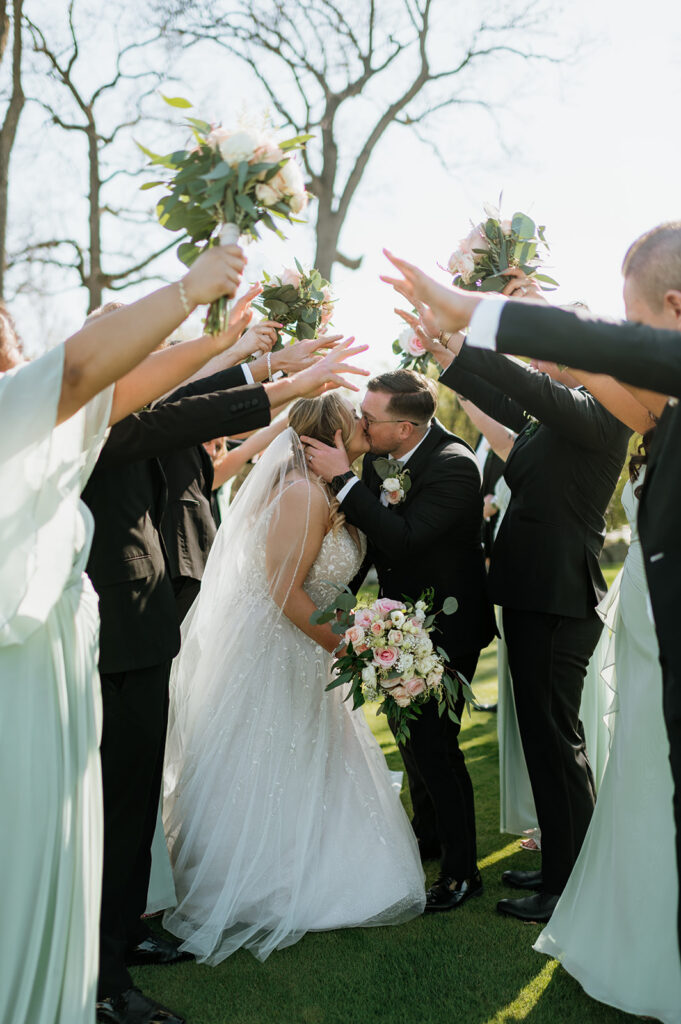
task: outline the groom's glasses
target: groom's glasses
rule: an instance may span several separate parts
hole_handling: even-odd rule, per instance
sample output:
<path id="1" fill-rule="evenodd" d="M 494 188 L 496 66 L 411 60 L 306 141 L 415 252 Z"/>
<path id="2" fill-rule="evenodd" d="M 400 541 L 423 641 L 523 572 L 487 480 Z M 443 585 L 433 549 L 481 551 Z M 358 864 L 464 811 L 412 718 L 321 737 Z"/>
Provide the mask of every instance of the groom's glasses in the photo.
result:
<path id="1" fill-rule="evenodd" d="M 394 419 L 374 419 L 367 416 L 366 414 L 362 414 L 362 419 L 366 424 L 367 426 L 371 426 L 382 423 L 394 423 L 407 422 L 415 426 L 423 426 L 423 424 L 404 418 Z"/>

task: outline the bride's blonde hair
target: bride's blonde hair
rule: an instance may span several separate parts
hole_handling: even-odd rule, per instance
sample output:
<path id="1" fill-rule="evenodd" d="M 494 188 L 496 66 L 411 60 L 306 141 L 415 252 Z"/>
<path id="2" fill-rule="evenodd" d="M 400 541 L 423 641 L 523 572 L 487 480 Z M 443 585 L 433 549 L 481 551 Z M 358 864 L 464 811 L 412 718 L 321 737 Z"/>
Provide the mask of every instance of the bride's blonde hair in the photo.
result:
<path id="1" fill-rule="evenodd" d="M 340 428 L 342 443 L 347 447 L 355 429 L 356 421 L 351 409 L 336 392 L 332 391 L 319 397 L 310 399 L 302 398 L 296 401 L 289 412 L 289 426 L 300 436 L 308 436 L 331 446 L 335 446 L 335 434 Z M 344 524 L 346 518 L 340 511 L 338 502 L 326 481 L 319 480 L 329 500 L 331 529 L 336 530 Z"/>

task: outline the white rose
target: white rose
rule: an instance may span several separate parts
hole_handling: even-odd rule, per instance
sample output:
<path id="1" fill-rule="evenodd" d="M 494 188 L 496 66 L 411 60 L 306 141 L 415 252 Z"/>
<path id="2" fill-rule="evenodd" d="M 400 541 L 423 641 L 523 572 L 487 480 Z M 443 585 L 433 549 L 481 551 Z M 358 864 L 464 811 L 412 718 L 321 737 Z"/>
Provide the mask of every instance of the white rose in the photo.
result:
<path id="1" fill-rule="evenodd" d="M 221 127 L 216 127 L 207 135 L 206 142 L 212 149 L 217 150 L 222 142 L 223 142 L 230 136 L 230 132 L 226 129 Z"/>
<path id="2" fill-rule="evenodd" d="M 222 159 L 231 166 L 236 166 L 243 161 L 251 161 L 262 144 L 261 138 L 254 133 L 243 130 L 229 135 L 220 141 L 218 146 Z"/>
<path id="3" fill-rule="evenodd" d="M 390 616 L 393 625 L 397 627 L 401 627 L 405 621 L 405 615 L 403 611 L 398 609 L 391 611 Z"/>
<path id="4" fill-rule="evenodd" d="M 393 492 L 398 492 L 402 489 L 399 480 L 396 478 L 389 478 L 384 479 L 382 486 L 384 490 L 390 493 Z"/>
<path id="5" fill-rule="evenodd" d="M 288 197 L 290 207 L 293 213 L 301 212 L 307 202 L 307 198 L 301 169 L 293 158 L 288 158 L 275 176 L 271 179 L 270 184 L 283 196 Z"/>
<path id="6" fill-rule="evenodd" d="M 265 207 L 273 206 L 282 199 L 281 195 L 267 183 L 257 184 L 255 191 L 256 197 Z"/>
<path id="7" fill-rule="evenodd" d="M 376 682 L 376 670 L 372 664 L 367 664 L 362 670 L 362 681 L 368 686 L 375 686 Z"/>

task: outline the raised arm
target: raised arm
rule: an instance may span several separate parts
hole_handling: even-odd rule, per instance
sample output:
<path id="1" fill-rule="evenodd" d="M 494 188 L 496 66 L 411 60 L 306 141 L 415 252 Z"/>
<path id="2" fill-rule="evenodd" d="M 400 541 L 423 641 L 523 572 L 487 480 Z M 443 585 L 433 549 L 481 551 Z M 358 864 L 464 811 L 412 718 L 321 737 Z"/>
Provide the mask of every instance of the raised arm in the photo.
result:
<path id="1" fill-rule="evenodd" d="M 505 391 L 491 383 L 478 374 L 465 369 L 458 359 L 452 362 L 439 378 L 439 382 L 474 404 L 485 414 L 517 434 L 528 424 L 528 418 L 523 405 L 507 395 Z"/>
<path id="2" fill-rule="evenodd" d="M 185 318 L 198 304 L 210 302 L 223 294 L 234 295 L 246 260 L 237 246 L 218 246 L 202 254 L 180 282 L 160 289 L 143 299 L 86 323 L 82 329 L 65 342 L 62 388 L 58 406 L 57 423 L 63 422 L 102 390 L 128 373 L 157 347 Z"/>
<path id="3" fill-rule="evenodd" d="M 213 490 L 217 489 L 237 474 L 240 470 L 251 458 L 265 449 L 288 425 L 288 417 L 283 417 L 267 426 L 253 432 L 249 437 L 236 447 L 226 452 L 214 467 Z"/>
<path id="4" fill-rule="evenodd" d="M 471 401 L 459 396 L 459 403 L 470 420 L 484 436 L 492 449 L 499 458 L 505 462 L 515 441 L 515 433 L 508 430 L 505 426 L 486 414 Z"/>
<path id="5" fill-rule="evenodd" d="M 636 433 L 644 434 L 655 425 L 655 418 L 646 406 L 636 399 L 629 389 L 610 376 L 590 373 L 586 371 L 570 369 L 570 373 L 614 416 Z M 660 396 L 656 396 L 664 405 L 665 399 Z"/>

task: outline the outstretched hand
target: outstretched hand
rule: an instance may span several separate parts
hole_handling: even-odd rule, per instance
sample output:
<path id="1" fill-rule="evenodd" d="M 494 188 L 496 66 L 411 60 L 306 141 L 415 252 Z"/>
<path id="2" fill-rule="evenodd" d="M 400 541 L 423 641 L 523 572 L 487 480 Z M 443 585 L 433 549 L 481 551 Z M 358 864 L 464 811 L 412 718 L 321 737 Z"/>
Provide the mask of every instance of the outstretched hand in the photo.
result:
<path id="1" fill-rule="evenodd" d="M 342 433 L 340 429 L 335 432 L 333 447 L 321 441 L 307 436 L 301 436 L 300 440 L 305 449 L 305 456 L 310 470 L 329 483 L 334 476 L 341 475 L 350 469 L 350 464 L 348 456 L 342 441 Z"/>
<path id="2" fill-rule="evenodd" d="M 313 365 L 299 372 L 294 378 L 298 394 L 307 397 L 340 387 L 344 387 L 356 392 L 360 389 L 345 378 L 345 374 L 369 376 L 369 371 L 347 362 L 346 360 L 368 349 L 368 345 L 354 345 L 355 337 L 351 337 L 337 344 L 324 356 Z M 323 343 L 328 344 L 329 338 Z"/>
<path id="3" fill-rule="evenodd" d="M 420 303 L 429 308 L 436 334 L 441 331 L 458 332 L 468 325 L 474 309 L 481 300 L 480 296 L 453 287 L 449 288 L 439 284 L 412 264 L 395 256 L 384 248 L 383 253 L 402 275 L 399 279 L 383 275 L 379 278 L 391 286 L 414 306 Z"/>

